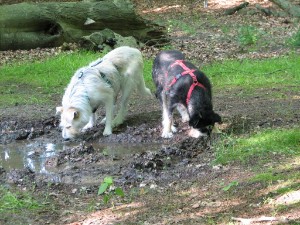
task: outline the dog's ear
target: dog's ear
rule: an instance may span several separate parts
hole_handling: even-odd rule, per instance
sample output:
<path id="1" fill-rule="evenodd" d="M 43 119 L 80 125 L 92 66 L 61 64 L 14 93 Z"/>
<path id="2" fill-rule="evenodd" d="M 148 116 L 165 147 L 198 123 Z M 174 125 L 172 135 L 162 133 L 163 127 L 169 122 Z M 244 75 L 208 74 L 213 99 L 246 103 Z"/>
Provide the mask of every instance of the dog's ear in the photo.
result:
<path id="1" fill-rule="evenodd" d="M 63 111 L 63 107 L 61 105 L 60 107 L 56 107 L 56 115 L 60 115 Z"/>
<path id="2" fill-rule="evenodd" d="M 71 120 L 75 120 L 79 118 L 80 114 L 78 110 L 74 108 L 71 108 L 67 109 L 67 110 L 66 114 L 70 121 Z"/>

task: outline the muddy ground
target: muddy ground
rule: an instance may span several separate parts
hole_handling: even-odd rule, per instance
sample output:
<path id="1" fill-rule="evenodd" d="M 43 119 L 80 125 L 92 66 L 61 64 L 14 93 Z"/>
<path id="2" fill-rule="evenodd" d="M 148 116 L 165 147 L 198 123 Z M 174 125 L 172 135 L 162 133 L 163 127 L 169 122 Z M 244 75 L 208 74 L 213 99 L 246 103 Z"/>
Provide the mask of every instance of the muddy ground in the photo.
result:
<path id="1" fill-rule="evenodd" d="M 275 217 L 274 222 L 266 221 L 256 222 L 263 224 L 287 223 L 296 224 L 300 219 L 300 214 L 297 207 L 281 212 L 275 212 L 272 206 L 263 202 L 273 193 L 266 184 L 245 181 L 254 174 L 255 158 L 247 165 L 232 164 L 224 166 L 214 164 L 214 144 L 225 134 L 245 134 L 261 128 L 290 127 L 300 123 L 300 112 L 299 89 L 293 87 L 260 89 L 249 95 L 241 89 L 227 90 L 214 90 L 213 100 L 215 111 L 221 115 L 224 123 L 218 126 L 222 133 L 214 133 L 209 137 L 194 139 L 187 136 L 188 126 L 182 123 L 177 114 L 178 133 L 170 140 L 161 139 L 161 114 L 158 102 L 155 98 L 143 99 L 135 94 L 131 99 L 128 116 L 123 125 L 114 129 L 112 136 L 102 137 L 103 126 L 100 121 L 104 114 L 103 109 L 98 112 L 97 126 L 91 129 L 76 141 L 65 143 L 63 148 L 45 162 L 47 168 L 55 172 L 55 176 L 38 173 L 27 168 L 9 171 L 0 168 L 0 183 L 12 185 L 21 190 L 33 190 L 37 196 L 46 198 L 50 207 L 37 214 L 33 212 L 21 212 L 17 214 L 5 214 L 0 219 L 0 224 L 149 224 L 226 224 L 234 222 L 233 217 L 256 218 L 263 216 Z M 192 59 L 202 65 L 217 60 L 229 58 L 263 58 L 286 54 L 290 51 L 284 44 L 283 36 L 296 29 L 291 18 L 266 17 L 260 13 L 235 15 L 229 18 L 221 15 L 220 2 L 212 0 L 208 9 L 204 9 L 202 5 L 194 6 L 189 3 L 185 6 L 164 8 L 148 13 L 143 11 L 152 7 L 157 9 L 161 5 L 155 5 L 153 1 L 142 1 L 139 7 L 140 13 L 147 17 L 172 18 L 176 15 L 189 18 L 192 6 L 193 15 L 197 13 L 200 19 L 204 21 L 198 31 L 198 35 L 188 35 L 178 29 L 170 31 L 173 45 L 185 52 L 188 58 Z M 0 143 L 4 146 L 16 141 L 29 140 L 35 144 L 32 150 L 36 153 L 31 157 L 39 157 L 46 143 L 63 144 L 58 126 L 59 118 L 55 116 L 55 106 L 59 104 L 61 96 L 57 96 L 57 102 L 50 106 L 30 105 L 21 105 L 0 109 Z M 245 20 L 257 25 L 259 22 L 264 29 L 272 29 L 272 40 L 253 52 L 242 48 L 228 36 L 222 34 L 221 27 L 224 22 L 234 26 Z M 104 204 L 101 196 L 96 196 L 99 186 L 105 176 L 114 176 L 115 186 L 124 188 L 125 198 L 114 197 L 108 204 Z M 15 58 L 22 61 L 22 54 L 26 55 L 26 51 L 19 51 L 15 56 L 13 52 L 1 52 L 2 64 Z M 256 165 L 260 168 L 273 167 L 284 162 L 294 163 L 288 159 L 275 155 L 273 161 L 267 165 Z M 239 185 L 233 192 L 225 193 L 221 188 L 235 180 L 239 180 Z M 142 49 L 145 57 L 153 57 L 160 48 L 153 47 Z M 277 26 L 284 27 L 284 33 L 278 32 Z M 280 94 L 281 98 L 275 98 L 273 93 Z M 294 172 L 284 171 L 287 175 Z M 267 4 L 265 0 L 258 3 Z M 41 52 L 37 57 L 44 56 Z"/>

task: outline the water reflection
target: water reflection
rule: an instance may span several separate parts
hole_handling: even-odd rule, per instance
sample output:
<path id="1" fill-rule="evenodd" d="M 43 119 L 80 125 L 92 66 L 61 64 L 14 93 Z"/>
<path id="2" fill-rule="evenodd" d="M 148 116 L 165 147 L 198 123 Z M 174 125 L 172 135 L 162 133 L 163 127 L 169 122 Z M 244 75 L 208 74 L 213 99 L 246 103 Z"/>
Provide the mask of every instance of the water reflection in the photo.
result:
<path id="1" fill-rule="evenodd" d="M 8 145 L 0 145 L 0 167 L 3 167 L 7 171 L 14 169 L 19 169 L 28 168 L 33 171 L 38 173 L 45 174 L 53 174 L 48 167 L 46 169 L 46 163 L 47 159 L 57 156 L 56 155 L 57 150 L 63 147 L 52 143 L 40 144 L 42 143 L 31 143 L 25 142 L 20 142 L 12 143 Z"/>
<path id="2" fill-rule="evenodd" d="M 9 154 L 6 150 L 5 153 L 4 159 L 7 160 L 9 159 Z"/>
<path id="3" fill-rule="evenodd" d="M 14 169 L 22 169 L 27 168 L 41 176 L 47 180 L 55 182 L 62 182 L 63 179 L 68 179 L 68 176 L 64 178 L 65 174 L 61 171 L 65 171 L 66 167 L 70 167 L 70 164 L 58 166 L 58 160 L 57 156 L 58 152 L 74 147 L 82 147 L 81 144 L 75 143 L 61 143 L 57 144 L 38 142 L 19 141 L 5 145 L 0 145 L 0 167 L 2 167 L 8 172 Z M 96 152 L 94 154 L 101 153 L 106 156 L 109 156 L 108 159 L 119 159 L 128 154 L 132 158 L 132 154 L 139 153 L 146 151 L 152 151 L 158 149 L 158 144 L 150 144 L 133 145 L 106 143 L 86 143 L 86 146 L 91 145 Z M 84 178 L 88 181 L 88 176 Z"/>

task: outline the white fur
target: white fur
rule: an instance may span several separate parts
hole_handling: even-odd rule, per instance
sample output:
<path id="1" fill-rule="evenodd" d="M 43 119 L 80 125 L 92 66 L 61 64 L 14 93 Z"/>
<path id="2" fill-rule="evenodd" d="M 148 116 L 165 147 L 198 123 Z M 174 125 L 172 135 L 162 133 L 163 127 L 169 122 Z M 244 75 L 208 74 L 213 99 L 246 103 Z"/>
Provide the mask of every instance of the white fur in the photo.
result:
<path id="1" fill-rule="evenodd" d="M 190 117 L 187 109 L 184 105 L 180 104 L 178 104 L 177 107 L 176 107 L 182 118 L 182 122 L 188 122 L 190 119 Z"/>
<path id="2" fill-rule="evenodd" d="M 162 99 L 163 117 L 162 123 L 163 127 L 162 136 L 164 138 L 171 138 L 173 137 L 172 128 L 172 115 L 169 115 L 167 107 L 166 99 L 166 95 L 163 91 L 162 93 Z"/>
<path id="3" fill-rule="evenodd" d="M 177 132 L 177 128 L 173 125 L 173 115 L 169 115 L 168 112 L 167 108 L 166 99 L 165 93 L 162 92 L 163 108 L 163 123 L 162 121 L 163 128 L 162 137 L 165 138 L 171 138 L 173 137 L 173 133 Z M 182 122 L 186 122 L 189 121 L 190 117 L 189 116 L 188 110 L 184 105 L 180 104 L 178 104 L 176 108 L 180 114 L 182 118 Z M 203 133 L 197 129 L 191 127 L 188 133 L 189 136 L 194 138 L 198 138 L 202 136 L 207 136 L 207 134 Z"/>
<path id="4" fill-rule="evenodd" d="M 207 134 L 203 133 L 197 129 L 196 129 L 192 127 L 190 128 L 192 129 L 190 129 L 188 134 L 189 136 L 194 138 L 198 138 L 202 136 L 207 136 Z"/>
<path id="5" fill-rule="evenodd" d="M 143 76 L 143 61 L 141 52 L 137 49 L 124 46 L 113 50 L 103 57 L 76 71 L 69 84 L 62 99 L 62 107 L 57 107 L 57 112 L 61 114 L 61 121 L 60 125 L 62 129 L 62 135 L 64 139 L 68 139 L 73 138 L 81 132 L 87 129 L 93 127 L 96 119 L 93 110 L 97 109 L 101 104 L 105 104 L 106 116 L 103 120 L 105 127 L 103 135 L 108 135 L 112 134 L 112 128 L 122 124 L 127 114 L 127 105 L 130 95 L 134 88 L 138 88 L 138 94 L 152 96 L 150 90 L 145 87 Z M 116 100 L 119 93 L 121 93 L 120 109 L 113 120 L 113 111 Z M 105 77 L 101 77 L 103 73 Z"/>
<path id="6" fill-rule="evenodd" d="M 167 97 L 165 92 L 164 91 L 160 94 L 162 95 L 162 99 L 163 117 L 162 124 L 163 128 L 162 135 L 160 135 L 164 138 L 171 138 L 173 137 L 173 133 L 177 133 L 177 129 L 174 125 L 173 119 L 173 115 L 169 115 L 167 107 Z M 184 105 L 180 104 L 177 104 L 176 108 L 180 114 L 182 118 L 182 122 L 186 122 L 190 120 L 189 114 L 187 109 Z"/>

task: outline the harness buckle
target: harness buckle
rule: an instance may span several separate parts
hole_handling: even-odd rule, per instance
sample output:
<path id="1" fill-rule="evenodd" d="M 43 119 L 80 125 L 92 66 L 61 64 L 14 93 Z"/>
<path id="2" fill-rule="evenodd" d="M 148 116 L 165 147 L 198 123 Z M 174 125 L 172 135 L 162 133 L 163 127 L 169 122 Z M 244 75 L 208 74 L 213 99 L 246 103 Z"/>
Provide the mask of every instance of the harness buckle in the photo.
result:
<path id="1" fill-rule="evenodd" d="M 178 80 L 182 75 L 180 73 L 175 76 L 176 80 Z"/>

